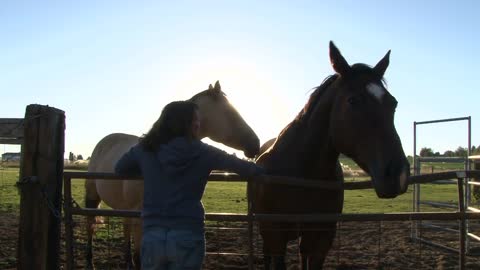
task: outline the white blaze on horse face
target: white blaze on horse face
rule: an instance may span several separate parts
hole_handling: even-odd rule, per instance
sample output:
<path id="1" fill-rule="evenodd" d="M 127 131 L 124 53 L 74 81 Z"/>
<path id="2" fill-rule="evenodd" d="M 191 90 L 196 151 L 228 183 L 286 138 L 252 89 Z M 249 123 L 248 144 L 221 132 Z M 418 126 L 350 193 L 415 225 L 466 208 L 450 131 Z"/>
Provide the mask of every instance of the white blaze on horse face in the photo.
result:
<path id="1" fill-rule="evenodd" d="M 385 94 L 386 93 L 384 88 L 382 86 L 375 83 L 371 83 L 367 85 L 367 91 L 371 94 L 380 102 L 382 102 L 382 99 Z"/>

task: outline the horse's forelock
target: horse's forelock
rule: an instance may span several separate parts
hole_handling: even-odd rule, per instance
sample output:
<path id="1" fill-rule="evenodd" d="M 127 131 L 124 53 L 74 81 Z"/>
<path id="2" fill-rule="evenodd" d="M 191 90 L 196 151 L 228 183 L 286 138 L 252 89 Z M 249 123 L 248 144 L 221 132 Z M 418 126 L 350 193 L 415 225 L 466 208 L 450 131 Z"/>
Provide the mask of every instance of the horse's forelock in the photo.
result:
<path id="1" fill-rule="evenodd" d="M 387 83 L 384 77 L 376 77 L 381 75 L 375 73 L 374 69 L 370 66 L 366 64 L 362 63 L 357 63 L 351 66 L 351 70 L 352 74 L 357 74 L 361 76 L 363 74 L 375 78 L 379 80 L 380 80 L 386 87 Z"/>

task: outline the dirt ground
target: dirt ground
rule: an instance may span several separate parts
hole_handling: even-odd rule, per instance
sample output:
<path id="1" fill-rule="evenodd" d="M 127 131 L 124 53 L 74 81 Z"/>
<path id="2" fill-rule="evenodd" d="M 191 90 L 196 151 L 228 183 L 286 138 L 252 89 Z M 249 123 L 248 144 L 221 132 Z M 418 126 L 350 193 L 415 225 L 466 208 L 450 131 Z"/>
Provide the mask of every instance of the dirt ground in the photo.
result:
<path id="1" fill-rule="evenodd" d="M 458 256 L 443 250 L 414 242 L 410 240 L 410 222 L 369 222 L 365 223 L 353 222 L 346 222 L 338 225 L 337 235 L 334 245 L 327 258 L 324 269 L 458 269 Z M 207 256 L 205 260 L 204 269 L 248 269 L 248 236 L 245 223 L 221 223 L 208 228 L 206 233 L 207 241 Z M 97 237 L 94 246 L 94 261 L 97 269 L 124 269 L 122 246 L 121 227 L 119 222 L 112 222 L 99 228 L 97 233 L 103 237 Z M 0 269 L 16 269 L 16 249 L 18 229 L 18 215 L 8 212 L 1 212 L 0 219 Z M 75 232 L 75 264 L 78 269 L 84 269 L 84 258 L 85 236 L 83 232 L 83 219 L 77 219 L 77 224 Z M 421 234 L 424 238 L 433 239 L 437 242 L 454 248 L 458 248 L 458 235 L 454 233 L 448 233 L 429 230 L 422 230 Z M 289 269 L 299 269 L 297 251 L 299 246 L 293 240 L 288 247 L 287 264 Z M 254 247 L 256 255 L 254 261 L 256 269 L 263 269 L 263 263 L 261 253 L 261 238 L 255 233 Z M 467 256 L 467 269 L 480 269 L 480 256 Z M 479 250 L 476 246 L 472 244 L 473 250 Z M 66 259 L 62 249 L 62 260 Z"/>

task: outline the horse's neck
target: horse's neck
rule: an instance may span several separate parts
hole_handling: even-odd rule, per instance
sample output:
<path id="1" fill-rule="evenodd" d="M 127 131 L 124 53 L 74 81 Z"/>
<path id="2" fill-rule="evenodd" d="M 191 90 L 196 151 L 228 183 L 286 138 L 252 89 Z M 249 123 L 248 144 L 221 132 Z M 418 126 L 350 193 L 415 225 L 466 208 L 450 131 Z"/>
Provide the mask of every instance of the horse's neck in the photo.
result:
<path id="1" fill-rule="evenodd" d="M 305 136 L 305 133 L 301 131 L 301 126 L 295 128 L 291 128 L 279 137 L 274 147 L 271 151 L 270 156 L 271 166 L 274 171 L 281 171 L 290 175 L 306 177 L 319 178 L 330 177 L 335 171 L 338 155 L 332 148 L 328 140 L 328 130 L 324 130 L 324 132 L 315 136 Z"/>
<path id="2" fill-rule="evenodd" d="M 318 105 L 321 111 L 317 112 L 311 119 L 296 119 L 280 134 L 269 156 L 270 162 L 270 169 L 275 173 L 280 173 L 295 176 L 314 178 L 322 178 L 329 179 L 336 174 L 336 169 L 338 157 L 338 153 L 333 148 L 329 140 L 329 128 L 330 102 L 327 100 Z"/>

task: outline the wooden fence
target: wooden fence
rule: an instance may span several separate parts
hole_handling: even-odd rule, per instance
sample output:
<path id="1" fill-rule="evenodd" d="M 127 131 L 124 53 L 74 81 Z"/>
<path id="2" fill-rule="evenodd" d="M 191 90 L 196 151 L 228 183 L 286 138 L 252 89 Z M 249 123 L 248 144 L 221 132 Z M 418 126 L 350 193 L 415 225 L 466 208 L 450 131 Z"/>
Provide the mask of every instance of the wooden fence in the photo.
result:
<path id="1" fill-rule="evenodd" d="M 37 269 L 42 270 L 59 269 L 61 218 L 62 183 L 64 146 L 65 115 L 63 111 L 47 106 L 34 104 L 27 106 L 24 119 L 12 118 L 0 119 L 0 144 L 21 144 L 20 174 L 18 184 L 20 195 L 20 214 L 17 253 L 17 269 Z"/>
<path id="2" fill-rule="evenodd" d="M 64 183 L 64 211 L 66 238 L 67 269 L 72 269 L 74 264 L 72 238 L 73 234 L 72 215 L 87 215 L 139 217 L 140 211 L 93 209 L 73 207 L 71 193 L 71 182 L 73 178 L 87 179 L 96 178 L 116 180 L 142 180 L 138 178 L 132 179 L 112 174 L 63 172 L 65 115 L 63 111 L 48 106 L 36 105 L 28 105 L 24 119 L 0 119 L 0 143 L 22 144 L 19 187 L 21 193 L 17 269 L 59 269 L 61 210 L 61 199 L 62 183 Z M 253 269 L 253 250 L 252 246 L 253 222 L 265 220 L 276 221 L 303 222 L 352 221 L 401 221 L 424 220 L 459 220 L 460 226 L 459 269 L 465 269 L 465 224 L 467 219 L 480 219 L 480 213 L 468 212 L 464 203 L 464 186 L 467 178 L 480 178 L 480 171 L 457 171 L 410 177 L 410 183 L 427 183 L 438 180 L 457 179 L 459 204 L 457 212 L 366 214 L 347 214 L 287 215 L 256 213 L 251 212 L 251 185 L 248 185 L 248 214 L 230 214 L 206 213 L 207 220 L 228 221 L 248 221 L 250 247 L 249 258 L 249 268 Z M 275 176 L 264 176 L 253 180 L 257 182 L 270 183 L 328 189 L 357 189 L 372 188 L 371 182 L 342 183 Z M 211 181 L 244 181 L 234 174 L 214 174 Z"/>
<path id="3" fill-rule="evenodd" d="M 458 220 L 460 224 L 460 232 L 459 237 L 460 247 L 458 251 L 459 257 L 459 269 L 465 269 L 466 257 L 466 220 L 480 219 L 480 213 L 467 212 L 464 203 L 464 187 L 466 178 L 480 178 L 480 171 L 454 171 L 425 175 L 411 176 L 409 184 L 428 183 L 439 180 L 452 179 L 457 179 L 458 197 L 458 211 L 454 212 L 391 213 L 379 214 L 300 214 L 296 215 L 290 214 L 278 214 L 252 213 L 251 206 L 253 197 L 250 183 L 247 188 L 248 214 L 216 213 L 206 213 L 206 219 L 213 221 L 248 221 L 249 249 L 249 269 L 253 269 L 253 222 L 263 221 L 294 222 L 321 222 L 344 221 L 403 221 L 426 220 Z M 71 193 L 71 179 L 86 179 L 127 180 L 138 181 L 143 179 L 138 177 L 127 177 L 110 173 L 64 172 L 64 202 L 66 238 L 67 269 L 73 269 L 74 265 L 73 250 L 73 229 L 72 225 L 73 215 L 131 217 L 140 217 L 141 211 L 125 210 L 92 209 L 77 207 L 73 207 Z M 343 183 L 277 176 L 259 176 L 249 180 L 259 183 L 272 183 L 313 188 L 354 190 L 372 188 L 371 181 Z M 211 174 L 209 181 L 245 181 L 235 174 Z"/>

